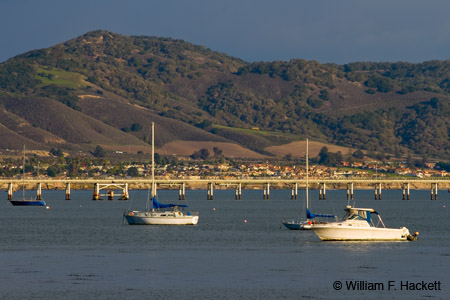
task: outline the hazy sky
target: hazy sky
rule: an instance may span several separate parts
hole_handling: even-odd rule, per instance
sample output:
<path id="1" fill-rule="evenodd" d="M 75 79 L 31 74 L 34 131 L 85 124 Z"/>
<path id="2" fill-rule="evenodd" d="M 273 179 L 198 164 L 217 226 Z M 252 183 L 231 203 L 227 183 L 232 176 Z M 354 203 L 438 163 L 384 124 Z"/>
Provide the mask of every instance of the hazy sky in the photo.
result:
<path id="1" fill-rule="evenodd" d="M 103 29 L 127 35 L 144 35 L 177 38 L 251 62 L 260 61 L 287 60 L 297 58 L 342 64 L 358 61 L 397 61 L 420 62 L 436 59 L 442 60 L 450 58 L 450 0 L 444 0 L 220 0 L 80 0 L 0 0 L 0 62 L 30 50 L 49 47 L 96 29 Z"/>

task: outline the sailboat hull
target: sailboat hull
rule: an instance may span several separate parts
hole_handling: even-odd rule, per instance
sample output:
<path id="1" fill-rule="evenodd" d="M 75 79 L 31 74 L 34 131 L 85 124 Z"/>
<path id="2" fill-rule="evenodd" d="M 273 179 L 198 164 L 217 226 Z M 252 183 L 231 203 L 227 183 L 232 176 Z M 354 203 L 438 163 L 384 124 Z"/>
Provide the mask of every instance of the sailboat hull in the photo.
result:
<path id="1" fill-rule="evenodd" d="M 45 206 L 46 204 L 44 200 L 10 200 L 10 203 L 14 206 Z"/>
<path id="2" fill-rule="evenodd" d="M 310 222 L 305 221 L 301 221 L 291 220 L 292 221 L 287 221 L 283 222 L 283 225 L 287 228 L 291 230 L 310 230 L 311 228 L 312 227 Z"/>
<path id="3" fill-rule="evenodd" d="M 179 211 L 173 212 L 148 212 L 136 211 L 132 211 L 125 214 L 125 218 L 129 225 L 196 225 L 199 219 L 198 215 L 186 215 Z"/>

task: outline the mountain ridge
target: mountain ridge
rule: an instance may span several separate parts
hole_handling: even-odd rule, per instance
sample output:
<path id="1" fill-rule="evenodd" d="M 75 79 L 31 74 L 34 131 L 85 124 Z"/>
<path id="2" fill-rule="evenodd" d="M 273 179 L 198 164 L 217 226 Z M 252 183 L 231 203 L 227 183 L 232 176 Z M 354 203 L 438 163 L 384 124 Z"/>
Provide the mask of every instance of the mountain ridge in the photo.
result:
<path id="1" fill-rule="evenodd" d="M 33 147 L 44 149 L 55 147 L 76 151 L 92 149 L 97 145 L 103 145 L 110 149 L 122 149 L 124 144 L 146 148 L 148 144 L 150 122 L 155 121 L 159 132 L 156 141 L 158 147 L 179 140 L 203 142 L 233 143 L 265 156 L 278 155 L 270 152 L 269 147 L 284 145 L 308 138 L 324 143 L 355 149 L 400 155 L 410 154 L 449 159 L 450 108 L 448 95 L 450 91 L 450 61 L 430 61 L 419 64 L 362 62 L 343 65 L 327 64 L 297 59 L 286 62 L 279 61 L 251 63 L 177 39 L 140 36 L 128 36 L 97 30 L 46 49 L 29 51 L 0 64 L 0 109 L 10 120 L 19 119 L 32 134 L 18 130 L 18 123 L 3 121 L 0 127 L 0 136 L 8 136 L 8 141 L 0 141 L 0 148 L 9 148 L 27 142 Z M 47 116 L 40 119 L 39 114 Z"/>

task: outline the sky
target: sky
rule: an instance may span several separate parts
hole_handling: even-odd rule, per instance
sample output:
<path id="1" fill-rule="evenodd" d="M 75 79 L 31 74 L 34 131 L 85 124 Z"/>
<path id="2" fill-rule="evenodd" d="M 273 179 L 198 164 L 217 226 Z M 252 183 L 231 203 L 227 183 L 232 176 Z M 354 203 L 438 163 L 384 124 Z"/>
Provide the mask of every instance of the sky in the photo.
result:
<path id="1" fill-rule="evenodd" d="M 141 35 L 176 38 L 206 47 L 250 62 L 298 59 L 315 60 L 321 63 L 332 63 L 343 64 L 362 61 L 383 62 L 405 62 L 418 63 L 430 60 L 445 60 L 450 58 L 450 1 L 445 0 L 220 0 L 22 0 L 0 0 L 0 62 L 31 50 L 49 47 L 98 29 L 106 30 L 126 35 Z"/>

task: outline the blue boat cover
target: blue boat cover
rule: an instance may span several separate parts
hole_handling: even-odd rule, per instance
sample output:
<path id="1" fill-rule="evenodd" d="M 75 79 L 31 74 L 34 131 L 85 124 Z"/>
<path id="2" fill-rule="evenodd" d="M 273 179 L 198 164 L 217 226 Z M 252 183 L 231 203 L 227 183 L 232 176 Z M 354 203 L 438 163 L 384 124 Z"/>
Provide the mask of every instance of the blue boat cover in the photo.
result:
<path id="1" fill-rule="evenodd" d="M 153 197 L 153 207 L 154 209 L 163 208 L 168 208 L 177 206 L 178 207 L 188 207 L 188 205 L 171 204 L 163 204 L 158 202 L 156 198 L 157 197 Z"/>
<path id="2" fill-rule="evenodd" d="M 335 215 L 319 214 L 312 214 L 308 208 L 307 211 L 307 219 L 312 219 L 316 217 L 322 217 L 331 218 L 335 218 Z"/>

